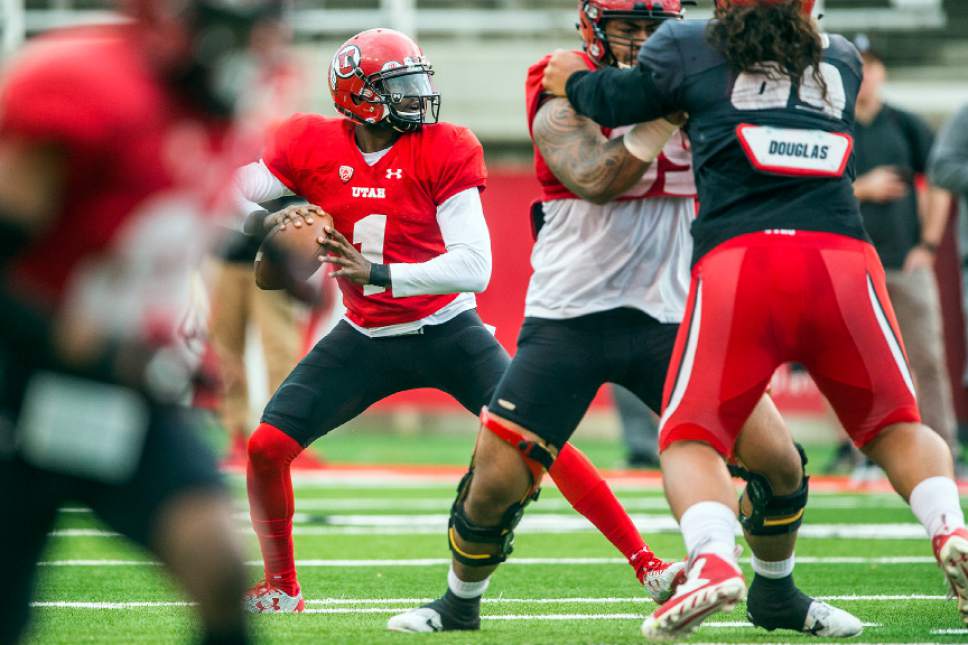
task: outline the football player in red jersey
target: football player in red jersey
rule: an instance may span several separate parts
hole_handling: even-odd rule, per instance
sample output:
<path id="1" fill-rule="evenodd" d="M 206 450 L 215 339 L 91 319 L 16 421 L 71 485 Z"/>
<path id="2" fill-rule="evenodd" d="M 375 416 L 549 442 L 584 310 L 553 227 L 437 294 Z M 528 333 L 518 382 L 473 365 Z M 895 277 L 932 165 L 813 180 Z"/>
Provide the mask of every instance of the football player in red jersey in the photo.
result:
<path id="1" fill-rule="evenodd" d="M 465 128 L 437 122 L 440 98 L 431 85 L 431 68 L 419 47 L 407 35 L 379 28 L 352 37 L 334 55 L 328 80 L 336 106 L 347 118 L 297 115 L 282 124 L 267 146 L 261 161 L 241 169 L 237 179 L 243 196 L 256 204 L 288 193 L 299 194 L 334 218 L 330 239 L 321 240 L 344 297 L 347 315 L 298 365 L 274 395 L 249 443 L 248 483 L 253 524 L 260 541 L 265 565 L 265 580 L 251 589 L 246 606 L 253 612 L 300 611 L 304 605 L 296 574 L 292 541 L 293 496 L 289 464 L 305 447 L 391 393 L 418 387 L 434 387 L 452 395 L 476 415 L 489 400 L 510 359 L 478 317 L 474 293 L 485 289 L 490 276 L 490 241 L 480 198 L 486 179 L 482 149 L 475 136 Z M 676 573 L 648 551 L 632 523 L 597 471 L 579 451 L 567 445 L 551 473 L 564 495 L 627 555 L 641 582 L 660 597 L 668 595 Z M 480 625 L 476 602 L 462 603 L 463 587 L 457 586 L 447 598 L 459 606 L 448 626 L 470 629 Z"/>
<path id="2" fill-rule="evenodd" d="M 949 450 L 939 436 L 921 424 L 913 383 L 879 259 L 863 227 L 853 189 L 852 134 L 863 65 L 855 47 L 842 36 L 821 33 L 811 15 L 814 0 L 718 0 L 713 21 L 665 24 L 641 50 L 636 68 L 588 72 L 576 55 L 557 54 L 545 70 L 545 90 L 568 99 L 577 112 L 613 128 L 681 110 L 687 111 L 702 206 L 693 230 L 696 246 L 689 300 L 665 386 L 660 446 L 666 493 L 691 556 L 687 582 L 643 623 L 642 632 L 649 639 L 679 640 L 716 611 L 728 611 L 747 595 L 735 554 L 735 504 L 726 464 L 742 440 L 741 429 L 780 364 L 793 360 L 806 366 L 857 447 L 885 470 L 894 488 L 909 503 L 931 539 L 936 558 L 958 602 L 962 621 L 968 622 L 968 537 Z"/>
<path id="3" fill-rule="evenodd" d="M 543 195 L 534 210 L 538 233 L 531 259 L 534 269 L 527 295 L 525 320 L 514 359 L 493 396 L 485 423 L 492 431 L 519 434 L 529 430 L 551 446 L 561 446 L 569 439 L 601 385 L 610 381 L 622 384 L 658 413 L 661 405 L 663 386 L 686 303 L 693 243 L 689 228 L 695 216 L 695 187 L 688 138 L 666 119 L 621 129 L 604 128 L 577 114 L 567 100 L 545 94 L 542 79 L 549 55 L 530 68 L 526 84 L 527 117 L 535 146 L 535 164 Z M 752 563 L 756 576 L 749 592 L 748 615 L 754 624 L 770 629 L 783 628 L 829 637 L 854 635 L 863 629 L 856 617 L 800 593 L 793 581 L 793 548 L 808 490 L 802 460 L 773 403 L 765 396 L 745 427 L 737 452 L 747 478 L 756 479 L 744 497 L 744 530 L 753 551 Z M 577 53 L 588 69 L 633 67 L 642 44 L 665 21 L 684 17 L 680 1 L 582 0 L 577 4 L 584 52 Z M 427 632 L 442 627 L 439 602 L 392 617 L 392 629 Z M 475 561 L 457 554 L 458 577 L 470 588 L 486 578 L 493 567 L 474 567 Z M 754 520 L 769 504 L 786 506 L 782 514 L 794 519 L 764 526 Z M 465 512 L 481 503 L 472 492 L 465 499 Z M 488 457 L 481 452 L 477 464 Z"/>
<path id="4" fill-rule="evenodd" d="M 215 462 L 197 436 L 187 410 L 176 404 L 191 384 L 194 368 L 182 358 L 176 338 L 191 291 L 191 276 L 214 229 L 212 212 L 231 212 L 228 188 L 237 159 L 228 154 L 232 113 L 243 88 L 228 82 L 239 69 L 256 69 L 254 30 L 279 29 L 280 2 L 255 0 L 242 6 L 220 0 L 133 0 L 123 3 L 132 20 L 124 25 L 73 30 L 39 37 L 11 62 L 0 82 L 0 372 L 0 488 L 0 564 L 7 596 L 0 605 L 0 643 L 17 643 L 27 621 L 36 563 L 63 502 L 87 504 L 104 524 L 153 552 L 198 604 L 206 644 L 248 642 L 241 602 L 246 581 L 228 496 L 218 477 Z"/>

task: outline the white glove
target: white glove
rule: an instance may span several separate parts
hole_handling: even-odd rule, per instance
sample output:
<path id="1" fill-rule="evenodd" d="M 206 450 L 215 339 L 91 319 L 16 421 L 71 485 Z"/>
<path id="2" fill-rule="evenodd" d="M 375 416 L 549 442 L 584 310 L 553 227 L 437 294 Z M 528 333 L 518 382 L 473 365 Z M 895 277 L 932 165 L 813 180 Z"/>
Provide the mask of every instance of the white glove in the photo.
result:
<path id="1" fill-rule="evenodd" d="M 660 118 L 650 122 L 637 124 L 623 136 L 624 145 L 633 156 L 646 163 L 651 163 L 657 158 L 671 137 L 678 131 L 679 127 L 673 124 L 664 118 Z"/>

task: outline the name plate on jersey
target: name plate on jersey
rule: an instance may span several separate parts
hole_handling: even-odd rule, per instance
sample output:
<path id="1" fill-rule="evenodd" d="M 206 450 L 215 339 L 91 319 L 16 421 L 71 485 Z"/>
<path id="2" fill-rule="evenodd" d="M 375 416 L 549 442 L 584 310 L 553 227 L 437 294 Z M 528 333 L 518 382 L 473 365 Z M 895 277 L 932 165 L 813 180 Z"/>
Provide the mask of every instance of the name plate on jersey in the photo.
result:
<path id="1" fill-rule="evenodd" d="M 748 158 L 755 169 L 762 172 L 787 176 L 840 177 L 844 172 L 853 148 L 853 140 L 850 135 L 816 130 L 796 129 L 740 124 L 736 129 L 737 136 Z"/>

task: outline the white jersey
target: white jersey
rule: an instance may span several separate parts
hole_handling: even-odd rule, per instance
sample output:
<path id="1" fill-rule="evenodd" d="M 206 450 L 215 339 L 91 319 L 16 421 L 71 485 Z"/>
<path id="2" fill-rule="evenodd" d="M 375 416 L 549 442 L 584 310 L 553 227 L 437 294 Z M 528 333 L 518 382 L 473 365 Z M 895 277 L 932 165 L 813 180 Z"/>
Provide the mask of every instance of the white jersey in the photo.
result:
<path id="1" fill-rule="evenodd" d="M 674 136 L 663 151 L 663 156 L 674 164 L 675 172 L 666 171 L 662 157 L 655 162 L 640 182 L 623 196 L 605 205 L 597 205 L 581 199 L 558 199 L 544 202 L 544 221 L 533 250 L 531 260 L 534 271 L 528 288 L 525 315 L 530 317 L 566 319 L 622 307 L 639 309 L 662 323 L 680 323 L 683 317 L 688 293 L 693 245 L 690 227 L 695 215 L 695 188 L 691 168 L 691 154 L 683 137 Z M 661 180 L 661 197 L 647 197 Z M 621 136 L 625 130 L 616 130 L 611 136 Z"/>

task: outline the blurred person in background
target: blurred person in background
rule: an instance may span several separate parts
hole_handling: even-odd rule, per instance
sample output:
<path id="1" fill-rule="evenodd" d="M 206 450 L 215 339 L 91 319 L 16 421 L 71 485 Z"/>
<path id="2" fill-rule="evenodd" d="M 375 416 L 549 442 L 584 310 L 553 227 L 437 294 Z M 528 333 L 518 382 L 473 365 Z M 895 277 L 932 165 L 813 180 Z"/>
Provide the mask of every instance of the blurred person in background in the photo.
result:
<path id="1" fill-rule="evenodd" d="M 614 403 L 621 425 L 622 437 L 626 452 L 626 466 L 633 468 L 659 468 L 658 447 L 658 420 L 655 414 L 633 393 L 619 385 L 613 385 L 611 391 Z"/>
<path id="2" fill-rule="evenodd" d="M 212 263 L 213 272 L 211 294 L 210 341 L 217 357 L 223 388 L 218 407 L 219 419 L 230 440 L 229 452 L 224 464 L 244 467 L 246 460 L 248 433 L 252 420 L 245 358 L 250 329 L 258 334 L 260 352 L 263 356 L 269 393 L 275 391 L 299 359 L 303 333 L 297 304 L 290 294 L 283 290 L 268 291 L 257 288 L 253 273 L 253 265 L 259 246 L 259 241 L 239 231 L 230 230 Z M 253 205 L 245 214 L 260 207 Z"/>
<path id="3" fill-rule="evenodd" d="M 660 119 L 623 128 L 602 127 L 576 111 L 566 99 L 545 92 L 541 81 L 558 51 L 531 66 L 526 82 L 527 119 L 534 144 L 535 169 L 543 194 L 531 212 L 536 239 L 531 259 L 533 268 L 517 353 L 484 413 L 473 465 L 452 509 L 450 538 L 453 562 L 446 593 L 433 602 L 390 618 L 390 630 L 421 632 L 471 628 L 493 571 L 509 555 L 505 539 L 538 489 L 546 469 L 565 492 L 555 472 L 571 459 L 568 442 L 602 384 L 612 382 L 628 388 L 635 400 L 658 413 L 675 342 L 686 309 L 696 192 L 690 140 L 669 119 Z M 735 473 L 750 482 L 741 497 L 742 527 L 753 552 L 751 563 L 755 572 L 747 606 L 750 622 L 765 629 L 788 629 L 820 636 L 852 636 L 863 630 L 859 619 L 802 592 L 794 582 L 794 547 L 809 493 L 804 459 L 769 396 L 762 396 L 746 425 L 734 459 Z M 581 0 L 578 7 L 583 50 L 569 53 L 583 72 L 614 72 L 636 68 L 639 53 L 656 32 L 685 21 L 680 1 Z M 652 554 L 633 526 L 616 545 L 627 557 L 640 559 L 659 579 L 673 570 L 661 561 L 648 562 Z M 596 515 L 613 515 L 618 526 L 623 509 L 595 508 Z M 654 601 L 663 602 L 671 591 L 650 589 Z"/>
<path id="4" fill-rule="evenodd" d="M 935 261 L 950 215 L 950 193 L 929 183 L 921 190 L 915 182 L 926 173 L 934 137 L 928 125 L 918 116 L 884 102 L 883 87 L 888 75 L 883 59 L 862 34 L 855 41 L 864 63 L 864 79 L 857 98 L 855 137 L 856 178 L 853 191 L 860 202 L 864 225 L 885 268 L 887 289 L 894 307 L 912 370 L 919 404 L 925 423 L 943 437 L 957 462 L 960 451 L 951 385 L 947 370 L 940 298 L 934 268 Z M 868 460 L 859 470 L 869 470 Z M 860 477 L 869 478 L 869 474 L 854 472 Z"/>
<path id="5" fill-rule="evenodd" d="M 945 124 L 939 133 L 932 151 L 929 166 L 929 179 L 933 184 L 951 191 L 959 198 L 959 216 L 958 239 L 962 270 L 962 285 L 963 311 L 968 322 L 968 106 L 964 106 Z M 962 387 L 968 387 L 968 365 L 965 365 L 962 380 Z M 968 428 L 961 428 L 962 441 L 968 441 Z M 962 463 L 962 476 L 968 478 L 968 470 Z M 965 328 L 966 338 L 968 340 L 968 327 Z"/>
<path id="6" fill-rule="evenodd" d="M 76 29 L 40 37 L 15 58 L 0 81 L 0 368 L 0 486 L 9 493 L 0 498 L 0 565 L 8 596 L 0 607 L 0 643 L 17 643 L 26 625 L 37 563 L 60 507 L 69 500 L 89 506 L 104 524 L 154 553 L 197 604 L 206 643 L 245 643 L 249 639 L 241 606 L 245 577 L 228 498 L 211 455 L 197 437 L 190 411 L 180 405 L 198 376 L 180 333 L 192 298 L 192 276 L 215 233 L 217 213 L 232 214 L 228 190 L 239 144 L 232 122 L 240 96 L 256 89 L 246 82 L 259 67 L 258 33 L 279 28 L 280 2 L 130 0 L 120 4 L 131 21 L 117 26 Z"/>

